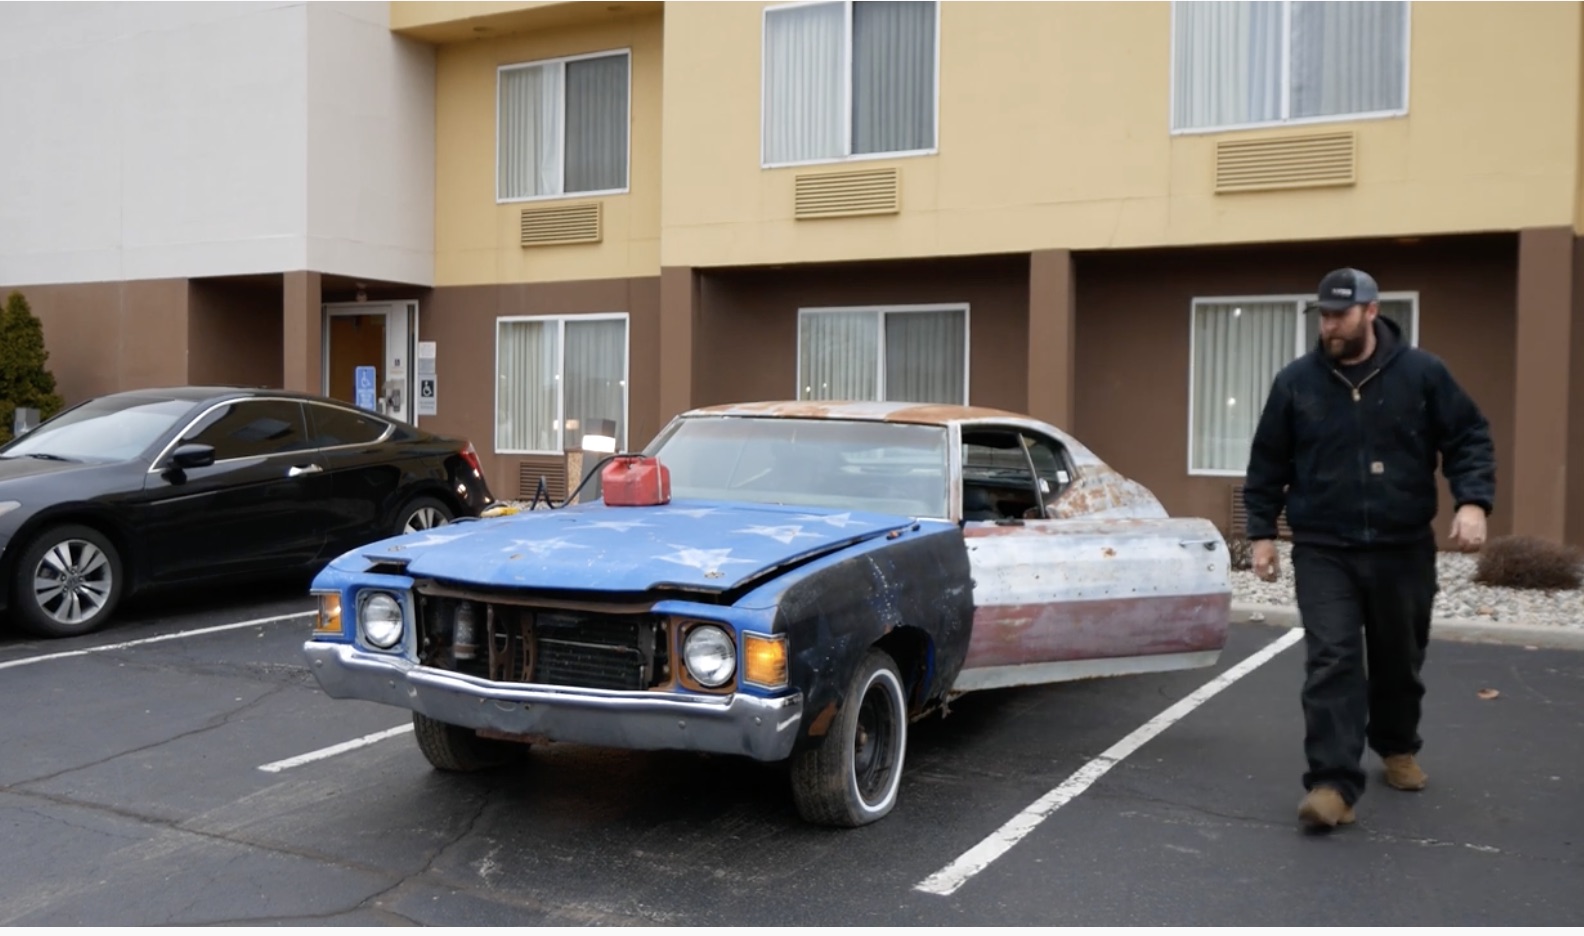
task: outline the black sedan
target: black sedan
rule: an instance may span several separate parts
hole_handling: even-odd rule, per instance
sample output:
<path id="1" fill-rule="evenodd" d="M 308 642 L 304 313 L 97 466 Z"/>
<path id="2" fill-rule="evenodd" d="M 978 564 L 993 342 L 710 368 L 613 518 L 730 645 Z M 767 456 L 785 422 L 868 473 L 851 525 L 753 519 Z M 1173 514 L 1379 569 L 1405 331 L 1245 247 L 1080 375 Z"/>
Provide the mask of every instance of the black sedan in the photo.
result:
<path id="1" fill-rule="evenodd" d="M 103 626 L 123 598 L 146 587 L 250 578 L 297 570 L 312 571 L 343 552 L 387 536 L 431 527 L 484 511 L 492 499 L 472 444 L 439 435 L 324 397 L 257 388 L 183 387 L 130 391 L 92 399 L 64 411 L 0 449 L 0 606 L 16 626 L 40 636 L 61 637 L 87 633 Z"/>

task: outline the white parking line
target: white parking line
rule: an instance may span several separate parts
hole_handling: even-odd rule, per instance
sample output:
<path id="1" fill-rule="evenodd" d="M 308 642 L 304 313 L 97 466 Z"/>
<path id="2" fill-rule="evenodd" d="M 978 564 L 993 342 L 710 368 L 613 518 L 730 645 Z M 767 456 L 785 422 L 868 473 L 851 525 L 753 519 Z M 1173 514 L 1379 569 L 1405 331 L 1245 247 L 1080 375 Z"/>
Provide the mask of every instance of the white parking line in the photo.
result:
<path id="1" fill-rule="evenodd" d="M 47 661 L 61 659 L 185 638 L 313 616 L 317 611 L 305 611 L 167 634 L 118 643 L 41 655 L 0 662 L 0 670 L 24 666 Z"/>
<path id="2" fill-rule="evenodd" d="M 361 747 L 413 730 L 413 725 L 409 723 L 304 754 L 259 766 L 259 770 L 273 773 L 337 755 Z"/>
<path id="3" fill-rule="evenodd" d="M 1158 734 L 1215 695 L 1301 639 L 1305 633 L 1299 628 L 1293 628 L 1159 714 L 1073 773 L 1062 783 L 1008 821 L 999 829 L 963 854 L 952 863 L 915 886 L 915 890 L 940 895 L 952 894 L 1012 847 L 1058 809 L 1075 798 L 1107 772 Z"/>

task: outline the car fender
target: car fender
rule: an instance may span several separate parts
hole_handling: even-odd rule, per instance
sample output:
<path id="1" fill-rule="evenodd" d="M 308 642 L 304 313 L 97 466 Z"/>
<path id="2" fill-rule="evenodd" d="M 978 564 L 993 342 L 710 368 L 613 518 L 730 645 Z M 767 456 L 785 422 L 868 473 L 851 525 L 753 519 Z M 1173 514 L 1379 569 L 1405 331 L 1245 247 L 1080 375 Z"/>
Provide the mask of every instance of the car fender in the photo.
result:
<path id="1" fill-rule="evenodd" d="M 775 631 L 788 637 L 788 684 L 804 693 L 804 716 L 798 740 L 799 747 L 820 741 L 844 702 L 843 692 L 870 647 L 879 644 L 890 647 L 911 642 L 919 657 L 900 660 L 915 715 L 947 691 L 964 661 L 972 631 L 973 587 L 965 542 L 957 525 L 939 521 L 922 521 L 884 536 L 862 541 L 791 569 L 745 595 L 736 603 L 738 608 L 775 608 Z"/>

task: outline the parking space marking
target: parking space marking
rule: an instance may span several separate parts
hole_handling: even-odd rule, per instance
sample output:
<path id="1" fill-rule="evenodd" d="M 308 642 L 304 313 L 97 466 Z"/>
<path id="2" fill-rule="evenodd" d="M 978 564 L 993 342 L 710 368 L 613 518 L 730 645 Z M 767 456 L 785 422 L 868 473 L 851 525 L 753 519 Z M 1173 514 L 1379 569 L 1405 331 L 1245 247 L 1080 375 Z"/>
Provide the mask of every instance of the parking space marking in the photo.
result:
<path id="1" fill-rule="evenodd" d="M 1162 712 L 1083 766 L 1061 783 L 947 866 L 916 885 L 914 890 L 943 896 L 952 894 L 1012 847 L 1058 809 L 1075 798 L 1107 772 L 1150 740 L 1215 695 L 1303 638 L 1303 629 L 1293 628 Z"/>
<path id="2" fill-rule="evenodd" d="M 318 611 L 311 610 L 178 632 L 118 643 L 41 655 L 0 662 L 0 670 L 28 665 L 53 660 L 82 656 L 94 653 L 127 648 L 284 621 L 314 616 Z"/>
<path id="3" fill-rule="evenodd" d="M 412 731 L 414 726 L 409 723 L 315 751 L 259 766 L 258 770 L 274 773 L 357 749 L 397 735 Z"/>

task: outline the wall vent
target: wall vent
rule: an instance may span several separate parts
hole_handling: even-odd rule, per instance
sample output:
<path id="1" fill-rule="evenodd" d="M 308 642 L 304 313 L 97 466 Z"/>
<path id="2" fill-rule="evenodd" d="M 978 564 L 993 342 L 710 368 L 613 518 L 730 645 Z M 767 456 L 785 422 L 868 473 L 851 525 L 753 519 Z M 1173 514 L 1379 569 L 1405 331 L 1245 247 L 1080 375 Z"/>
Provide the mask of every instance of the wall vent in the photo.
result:
<path id="1" fill-rule="evenodd" d="M 1244 538 L 1247 534 L 1247 515 L 1243 497 L 1244 486 L 1240 484 L 1230 487 L 1230 520 L 1227 538 Z M 1279 538 L 1290 540 L 1292 534 L 1283 509 L 1279 514 L 1277 520 L 1277 533 Z"/>
<path id="2" fill-rule="evenodd" d="M 1216 143 L 1215 164 L 1215 191 L 1219 193 L 1351 185 L 1356 181 L 1356 134 L 1350 131 L 1309 134 L 1250 140 L 1227 140 Z"/>
<path id="3" fill-rule="evenodd" d="M 565 457 L 561 456 L 540 456 L 524 458 L 518 465 L 518 485 L 517 498 L 526 502 L 534 497 L 541 477 L 545 480 L 548 496 L 558 503 L 567 496 L 567 478 Z"/>
<path id="4" fill-rule="evenodd" d="M 794 198 L 796 219 L 808 219 L 894 214 L 900 210 L 900 192 L 899 171 L 894 167 L 834 172 L 808 173 L 796 175 Z"/>
<path id="5" fill-rule="evenodd" d="M 602 239 L 602 201 L 573 204 L 526 207 L 520 211 L 520 234 L 522 247 L 568 244 L 599 243 Z"/>

